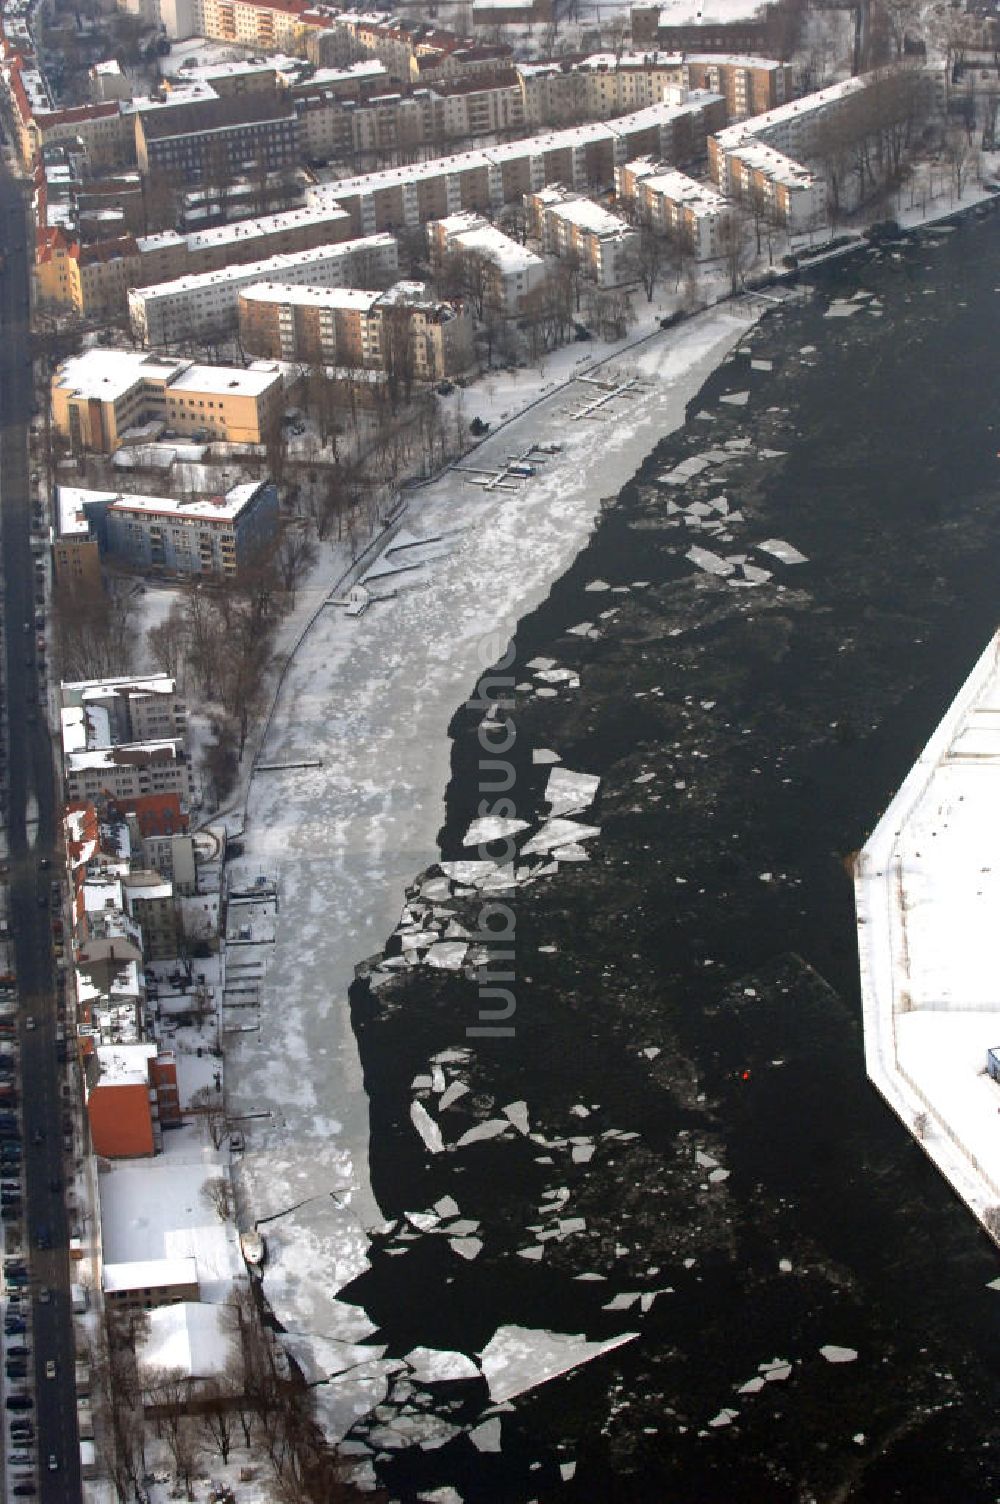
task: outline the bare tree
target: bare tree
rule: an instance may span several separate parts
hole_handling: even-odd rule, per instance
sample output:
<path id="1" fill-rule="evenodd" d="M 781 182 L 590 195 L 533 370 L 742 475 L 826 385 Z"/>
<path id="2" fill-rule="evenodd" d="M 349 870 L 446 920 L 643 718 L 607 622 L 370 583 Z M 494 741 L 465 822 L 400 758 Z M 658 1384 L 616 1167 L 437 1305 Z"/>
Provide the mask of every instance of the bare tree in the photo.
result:
<path id="1" fill-rule="evenodd" d="M 237 1415 L 232 1374 L 228 1373 L 205 1381 L 200 1387 L 198 1398 L 199 1418 L 206 1443 L 214 1447 L 224 1466 L 228 1463 L 229 1457 L 237 1424 Z"/>
<path id="2" fill-rule="evenodd" d="M 220 1149 L 226 1130 L 225 1112 L 220 1095 L 212 1086 L 206 1084 L 193 1093 L 189 1099 L 188 1111 L 200 1117 L 205 1124 L 214 1148 Z"/>
<path id="3" fill-rule="evenodd" d="M 950 173 L 954 195 L 959 200 L 969 176 L 977 170 L 980 158 L 979 148 L 970 140 L 966 131 L 960 127 L 952 127 L 946 131 L 942 145 L 942 154 Z"/>
<path id="4" fill-rule="evenodd" d="M 638 235 L 633 258 L 635 273 L 646 294 L 648 302 L 652 302 L 656 285 L 667 261 L 667 247 L 665 239 L 656 230 L 649 215 L 640 211 Z"/>
<path id="5" fill-rule="evenodd" d="M 150 629 L 147 634 L 147 648 L 157 667 L 182 682 L 188 631 L 187 619 L 184 607 L 180 602 L 175 602 L 164 620 Z"/>
<path id="6" fill-rule="evenodd" d="M 720 217 L 718 231 L 718 242 L 729 281 L 731 295 L 735 296 L 741 289 L 749 251 L 748 227 L 746 215 L 742 208 L 734 205 L 728 208 Z"/>
<path id="7" fill-rule="evenodd" d="M 186 1498 L 190 1501 L 194 1499 L 193 1484 L 201 1449 L 201 1443 L 196 1423 L 186 1416 L 179 1418 L 177 1426 L 168 1430 L 164 1439 L 172 1460 L 177 1484 L 184 1488 Z"/>
<path id="8" fill-rule="evenodd" d="M 75 591 L 68 585 L 53 596 L 52 616 L 55 662 L 61 677 L 67 679 L 83 679 L 123 673 L 130 670 L 132 659 L 134 605 L 132 580 L 106 573 L 104 592 L 99 595 Z"/>
<path id="9" fill-rule="evenodd" d="M 293 603 L 298 584 L 316 560 L 317 552 L 306 526 L 300 521 L 284 523 L 274 551 L 274 561 L 284 590 Z"/>
<path id="10" fill-rule="evenodd" d="M 200 1195 L 210 1208 L 215 1211 L 221 1221 L 226 1221 L 231 1217 L 233 1209 L 232 1186 L 224 1174 L 208 1178 L 200 1187 Z"/>
<path id="11" fill-rule="evenodd" d="M 879 0 L 879 8 L 883 15 L 887 31 L 892 43 L 895 58 L 898 62 L 903 58 L 907 37 L 917 30 L 921 16 L 921 6 L 918 0 Z"/>

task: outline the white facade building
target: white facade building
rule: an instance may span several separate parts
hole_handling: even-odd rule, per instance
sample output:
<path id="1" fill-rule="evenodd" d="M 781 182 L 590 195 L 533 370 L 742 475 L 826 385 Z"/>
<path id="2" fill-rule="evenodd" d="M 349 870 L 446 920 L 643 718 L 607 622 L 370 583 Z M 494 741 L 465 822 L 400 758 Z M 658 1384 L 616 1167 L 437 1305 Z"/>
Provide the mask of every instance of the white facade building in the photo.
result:
<path id="1" fill-rule="evenodd" d="M 267 260 L 184 277 L 152 286 L 129 290 L 130 323 L 135 336 L 147 345 L 167 345 L 207 329 L 226 329 L 236 325 L 239 291 L 258 282 L 272 281 L 323 286 L 347 286 L 392 281 L 398 268 L 398 248 L 394 236 L 384 233 L 325 247 L 273 257 Z"/>

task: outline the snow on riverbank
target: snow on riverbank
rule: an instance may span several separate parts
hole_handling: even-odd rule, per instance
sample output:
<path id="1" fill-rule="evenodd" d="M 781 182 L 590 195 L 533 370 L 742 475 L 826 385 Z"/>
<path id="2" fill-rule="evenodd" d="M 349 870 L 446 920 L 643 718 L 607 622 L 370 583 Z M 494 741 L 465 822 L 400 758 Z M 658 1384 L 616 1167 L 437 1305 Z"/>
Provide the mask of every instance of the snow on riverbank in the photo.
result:
<path id="1" fill-rule="evenodd" d="M 336 1292 L 366 1267 L 367 1230 L 382 1223 L 367 1177 L 368 1110 L 346 997 L 356 962 L 380 948 L 398 920 L 404 887 L 438 855 L 436 843 L 449 769 L 448 723 L 482 671 L 501 655 L 519 617 L 542 599 L 588 539 L 601 498 L 618 492 L 659 439 L 683 422 L 686 404 L 750 326 L 746 311 L 726 304 L 622 356 L 620 372 L 644 384 L 596 419 L 575 422 L 568 416 L 600 393 L 582 385 L 555 394 L 484 443 L 467 462 L 489 470 L 536 442 L 564 446 L 517 489 L 486 491 L 455 470 L 410 499 L 406 528 L 416 539 L 448 535 L 442 553 L 423 569 L 378 579 L 379 598 L 355 619 L 334 605 L 321 612 L 288 672 L 260 761 L 249 792 L 243 856 L 232 864 L 234 886 L 265 874 L 278 882 L 280 906 L 275 943 L 230 948 L 228 967 L 266 962 L 258 1024 L 225 1035 L 229 1115 L 262 1114 L 243 1124 L 248 1146 L 241 1166 L 243 1207 L 249 1222 L 262 1222 L 269 1251 L 263 1286 L 280 1322 L 296 1336 L 296 1351 L 313 1342 L 319 1367 L 332 1370 L 329 1345 L 360 1343 L 373 1329 L 363 1310 L 336 1300 Z"/>

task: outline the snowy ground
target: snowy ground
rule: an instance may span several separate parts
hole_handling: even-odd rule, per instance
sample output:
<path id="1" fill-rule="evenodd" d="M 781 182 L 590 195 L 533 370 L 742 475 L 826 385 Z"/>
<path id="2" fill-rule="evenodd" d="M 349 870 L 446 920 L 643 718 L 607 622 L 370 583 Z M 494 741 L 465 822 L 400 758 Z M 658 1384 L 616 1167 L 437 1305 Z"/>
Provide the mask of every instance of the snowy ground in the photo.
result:
<path id="1" fill-rule="evenodd" d="M 263 874 L 279 885 L 279 921 L 274 945 L 250 947 L 265 961 L 258 1028 L 226 1036 L 226 1087 L 229 1116 L 267 1114 L 241 1121 L 248 1145 L 240 1170 L 245 1204 L 268 1238 L 265 1292 L 282 1324 L 330 1371 L 328 1340 L 350 1346 L 373 1330 L 364 1312 L 335 1300 L 336 1291 L 366 1267 L 367 1229 L 381 1225 L 367 1174 L 368 1112 L 346 1000 L 355 962 L 379 949 L 397 923 L 404 888 L 435 856 L 449 766 L 448 723 L 483 669 L 500 657 L 519 616 L 541 599 L 584 544 L 601 497 L 616 493 L 659 439 L 683 421 L 686 403 L 749 326 L 746 312 L 730 306 L 712 311 L 630 353 L 623 370 L 644 382 L 633 395 L 578 423 L 569 416 L 601 392 L 581 383 L 542 402 L 479 448 L 473 463 L 489 471 L 535 442 L 564 445 L 534 477 L 514 489 L 486 491 L 455 470 L 410 500 L 405 526 L 417 538 L 440 537 L 439 558 L 414 570 L 380 579 L 372 588 L 387 596 L 354 620 L 334 605 L 320 613 L 287 677 L 260 761 L 312 765 L 257 773 L 250 788 L 242 859 L 232 864 L 231 882 L 247 884 Z M 251 960 L 243 946 L 228 952 L 227 965 Z"/>

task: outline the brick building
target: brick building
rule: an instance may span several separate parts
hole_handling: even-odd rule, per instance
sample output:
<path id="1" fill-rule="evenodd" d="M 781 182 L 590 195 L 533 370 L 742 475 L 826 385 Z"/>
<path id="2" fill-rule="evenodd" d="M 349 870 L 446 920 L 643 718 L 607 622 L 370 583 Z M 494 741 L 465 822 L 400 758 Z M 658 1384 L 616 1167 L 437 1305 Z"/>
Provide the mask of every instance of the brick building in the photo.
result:
<path id="1" fill-rule="evenodd" d="M 288 361 L 379 370 L 402 365 L 415 380 L 433 381 L 465 371 L 472 360 L 472 321 L 466 307 L 430 297 L 424 284 L 403 282 L 384 292 L 265 283 L 244 290 L 239 297 L 240 341 L 249 353 Z M 406 356 L 401 361 L 398 338 L 405 340 Z"/>
<path id="2" fill-rule="evenodd" d="M 585 275 L 602 288 L 612 288 L 636 280 L 635 255 L 638 245 L 639 233 L 618 216 L 588 198 L 556 185 L 525 196 L 529 232 L 540 240 L 544 251 L 561 259 L 575 258 Z"/>
<path id="3" fill-rule="evenodd" d="M 619 202 L 631 207 L 657 231 L 681 243 L 698 260 L 711 259 L 721 254 L 720 227 L 728 209 L 727 201 L 713 189 L 662 163 L 644 157 L 616 169 L 616 189 Z"/>

